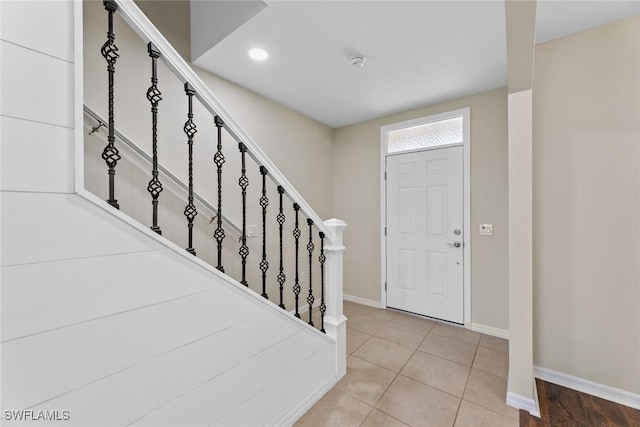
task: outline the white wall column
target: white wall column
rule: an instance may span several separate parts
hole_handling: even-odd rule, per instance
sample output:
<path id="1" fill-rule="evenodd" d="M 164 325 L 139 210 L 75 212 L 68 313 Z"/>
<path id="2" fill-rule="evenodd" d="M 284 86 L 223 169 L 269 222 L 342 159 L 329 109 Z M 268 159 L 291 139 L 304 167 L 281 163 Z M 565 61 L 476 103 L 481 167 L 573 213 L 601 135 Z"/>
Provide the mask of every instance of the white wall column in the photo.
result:
<path id="1" fill-rule="evenodd" d="M 512 406 L 527 410 L 536 416 L 537 408 L 533 370 L 532 264 L 533 260 L 532 217 L 532 89 L 508 94 L 508 130 L 509 140 L 508 144 L 509 184 L 509 320 L 510 332 L 509 353 L 510 357 L 509 369 L 507 403 Z"/>
<path id="2" fill-rule="evenodd" d="M 327 258 L 325 266 L 325 271 L 326 301 L 327 309 L 324 320 L 326 333 L 337 341 L 336 364 L 336 375 L 338 380 L 346 374 L 346 323 L 347 319 L 343 314 L 343 256 L 345 248 L 343 244 L 343 233 L 347 225 L 344 221 L 337 219 L 330 219 L 324 222 L 328 230 L 333 233 L 334 239 L 325 243 L 324 250 Z"/>
<path id="3" fill-rule="evenodd" d="M 533 192 L 532 167 L 532 89 L 535 46 L 536 0 L 507 0 L 505 4 L 507 39 L 508 113 L 508 149 L 509 215 L 509 371 L 507 393 L 507 405 L 526 410 L 533 415 L 539 416 L 533 369 L 533 300 L 532 296 L 533 276 L 533 241 L 532 226 L 533 222 L 532 203 Z"/>

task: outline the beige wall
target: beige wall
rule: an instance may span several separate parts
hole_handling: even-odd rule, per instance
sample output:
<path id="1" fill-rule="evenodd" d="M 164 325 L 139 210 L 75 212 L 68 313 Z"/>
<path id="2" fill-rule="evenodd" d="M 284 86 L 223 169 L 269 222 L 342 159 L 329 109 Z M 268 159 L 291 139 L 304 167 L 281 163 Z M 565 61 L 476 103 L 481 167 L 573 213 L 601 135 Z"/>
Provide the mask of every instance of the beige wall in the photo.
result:
<path id="1" fill-rule="evenodd" d="M 507 91 L 503 88 L 468 97 L 400 113 L 336 129 L 334 139 L 334 205 L 336 217 L 343 219 L 350 225 L 345 234 L 345 293 L 351 295 L 376 301 L 380 301 L 380 126 L 466 107 L 471 107 L 471 175 L 472 197 L 471 203 L 472 263 L 472 323 L 508 330 L 508 299 L 507 266 L 508 247 L 507 190 Z M 490 237 L 478 235 L 479 223 L 493 223 L 495 236 Z"/>
<path id="2" fill-rule="evenodd" d="M 249 133 L 319 215 L 323 218 L 330 218 L 333 214 L 332 148 L 333 136 L 333 129 L 290 109 L 201 69 L 194 67 L 200 76 L 212 89 L 221 102 L 238 123 Z M 189 1 L 185 0 L 136 0 L 136 3 L 147 16 L 160 30 L 179 53 L 190 63 L 190 20 Z M 85 8 L 89 7 L 85 2 Z"/>
<path id="3" fill-rule="evenodd" d="M 631 18 L 540 45 L 536 50 L 534 89 L 534 362 L 537 366 L 640 394 L 640 16 Z"/>
<path id="4" fill-rule="evenodd" d="M 202 70 L 196 70 L 230 114 L 254 139 L 322 219 L 333 217 L 333 129 L 296 112 Z M 115 20 L 116 44 L 121 55 L 116 64 L 115 104 L 116 108 L 116 128 L 147 152 L 151 153 L 151 122 L 150 105 L 144 94 L 150 83 L 150 63 L 145 44 L 118 16 Z M 187 111 L 187 102 L 182 83 L 159 61 L 159 87 L 163 98 L 159 106 L 158 149 L 160 163 L 183 181 L 187 183 L 187 144 L 183 128 Z M 83 5 L 84 19 L 84 102 L 106 119 L 107 115 L 106 63 L 99 53 L 106 34 L 106 14 L 101 2 L 85 1 Z M 151 224 L 151 201 L 146 189 L 150 165 L 136 159 L 118 140 L 123 158 L 117 167 L 116 192 L 122 211 L 144 224 Z M 198 101 L 194 99 L 194 121 L 198 129 L 194 139 L 194 190 L 213 205 L 217 205 L 217 175 L 213 160 L 217 139 L 213 118 Z M 250 182 L 247 192 L 247 225 L 258 225 L 258 237 L 249 238 L 248 281 L 253 290 L 261 289 L 261 273 L 258 268 L 262 249 L 262 219 L 259 204 L 261 181 L 257 164 L 247 157 L 247 173 Z M 187 195 L 161 175 L 164 189 L 160 196 L 159 223 L 165 237 L 182 247 L 187 247 L 186 220 L 183 213 Z M 225 158 L 223 184 L 223 213 L 237 225 L 241 225 L 241 197 L 238 182 L 240 175 L 240 156 L 237 143 L 226 132 L 222 141 Z M 107 197 L 107 179 L 106 166 L 100 157 L 106 131 L 102 128 L 98 134 L 85 137 L 85 187 L 103 199 Z M 269 203 L 267 233 L 268 259 L 270 263 L 267 292 L 272 299 L 277 299 L 278 249 L 278 228 L 275 219 L 278 207 L 278 196 L 275 185 L 267 178 Z M 217 265 L 217 249 L 213 234 L 216 224 L 209 221 L 212 215 L 196 202 L 199 213 L 195 219 L 194 246 L 199 257 L 213 265 Z M 291 202 L 285 197 L 284 202 L 285 223 L 284 264 L 288 290 L 292 288 L 294 274 L 293 224 L 294 214 Z M 237 254 L 239 246 L 237 237 L 227 228 L 224 243 L 223 264 L 227 273 L 236 279 L 240 279 L 240 258 Z M 170 2 L 171 9 L 162 2 L 142 2 L 152 17 L 174 11 L 177 6 L 188 8 L 187 2 Z M 165 28 L 167 20 L 157 20 L 160 30 L 176 37 L 188 37 L 190 31 L 182 31 L 183 20 L 178 19 L 174 24 L 179 28 Z M 306 216 L 299 214 L 304 242 L 301 247 L 306 248 L 307 231 Z M 308 269 L 301 264 L 300 282 L 305 290 L 308 285 Z M 285 295 L 287 309 L 293 309 L 293 293 L 289 290 Z M 313 282 L 316 292 L 319 281 L 319 268 L 313 268 Z M 96 124 L 90 119 L 85 135 Z M 318 249 L 319 237 L 315 233 L 314 238 Z M 148 8 L 158 4 L 159 10 Z"/>
<path id="5" fill-rule="evenodd" d="M 136 4 L 149 19 L 160 29 L 164 36 L 181 55 L 188 61 L 191 57 L 190 22 L 190 4 L 189 0 L 134 0 Z"/>
<path id="6" fill-rule="evenodd" d="M 249 133 L 322 218 L 333 216 L 333 184 L 332 162 L 333 129 L 314 120 L 205 71 L 196 69 L 201 77 L 210 87 L 236 121 Z M 121 55 L 116 64 L 116 106 L 122 113 L 116 116 L 118 129 L 146 148 L 150 147 L 150 121 L 149 104 L 144 95 L 149 83 L 150 62 L 143 41 L 119 18 L 115 20 L 116 41 Z M 101 2 L 85 1 L 84 5 L 85 29 L 85 102 L 106 118 L 106 64 L 99 51 L 106 31 L 106 14 Z M 164 132 L 163 147 L 167 147 L 168 141 L 182 141 L 175 144 L 180 155 L 184 152 L 182 126 L 186 118 L 186 98 L 181 84 L 161 63 L 159 71 L 159 87 L 164 96 L 159 108 L 160 132 Z M 188 1 L 154 2 L 142 1 L 141 4 L 163 33 L 170 34 L 169 41 L 185 47 L 180 38 L 189 38 L 189 29 L 180 29 L 186 23 L 180 18 L 173 24 L 179 28 L 166 25 L 167 19 L 157 18 L 164 13 L 173 13 L 180 17 L 179 6 L 185 9 L 188 18 Z M 195 120 L 198 127 L 196 153 L 200 150 L 202 161 L 208 169 L 212 163 L 209 155 L 215 140 L 213 121 L 197 101 L 195 101 Z M 237 151 L 237 146 L 229 138 L 228 152 Z M 160 7 L 157 11 L 149 6 Z M 163 148 L 165 153 L 172 148 Z M 182 167 L 182 161 L 175 166 Z"/>

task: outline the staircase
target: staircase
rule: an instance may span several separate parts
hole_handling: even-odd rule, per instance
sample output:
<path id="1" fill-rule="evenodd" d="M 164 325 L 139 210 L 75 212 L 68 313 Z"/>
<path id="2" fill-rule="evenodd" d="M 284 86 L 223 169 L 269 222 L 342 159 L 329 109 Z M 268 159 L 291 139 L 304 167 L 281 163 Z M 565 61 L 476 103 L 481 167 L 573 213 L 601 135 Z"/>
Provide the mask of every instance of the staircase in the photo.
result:
<path id="1" fill-rule="evenodd" d="M 106 88 L 107 105 L 83 105 L 82 3 L 67 1 L 43 5 L 24 2 L 2 3 L 2 13 L 17 22 L 28 19 L 33 27 L 8 26 L 2 31 L 3 87 L 27 79 L 26 100 L 16 91 L 2 90 L 3 157 L 25 165 L 21 169 L 2 163 L 2 338 L 2 425 L 48 425 L 42 420 L 64 420 L 65 425 L 232 426 L 291 425 L 345 374 L 345 320 L 342 311 L 342 221 L 322 221 L 262 150 L 258 143 L 239 126 L 193 70 L 182 59 L 131 0 L 105 1 L 104 20 L 112 25 L 103 52 L 110 70 L 101 83 L 84 81 L 84 85 L 122 84 L 114 57 L 118 26 L 125 22 L 138 34 L 149 65 L 145 80 L 151 83 L 145 111 L 118 110 L 117 91 Z M 180 136 L 163 134 L 164 109 L 153 87 L 169 101 L 177 86 L 182 91 Z M 119 114 L 153 125 L 148 141 L 127 138 L 115 120 Z M 249 237 L 251 221 L 258 224 L 258 237 Z M 199 138 L 209 125 L 212 139 Z M 46 105 L 36 104 L 38 93 L 46 97 Z M 147 87 L 135 89 L 144 96 Z M 202 158 L 210 164 L 205 173 Z"/>

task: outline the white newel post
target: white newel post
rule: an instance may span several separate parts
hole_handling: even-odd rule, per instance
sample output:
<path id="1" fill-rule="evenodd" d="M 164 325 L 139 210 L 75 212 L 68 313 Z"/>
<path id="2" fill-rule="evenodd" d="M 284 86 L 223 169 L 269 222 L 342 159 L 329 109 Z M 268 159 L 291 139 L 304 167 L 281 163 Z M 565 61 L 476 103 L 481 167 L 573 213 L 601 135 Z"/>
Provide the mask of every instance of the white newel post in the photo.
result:
<path id="1" fill-rule="evenodd" d="M 343 255 L 345 248 L 343 244 L 343 232 L 347 225 L 344 221 L 335 218 L 325 221 L 324 223 L 328 230 L 333 233 L 334 239 L 325 243 L 324 250 L 327 258 L 326 261 L 325 282 L 326 290 L 326 302 L 327 310 L 324 318 L 326 334 L 337 340 L 336 367 L 337 380 L 346 374 L 346 323 L 347 319 L 343 314 Z"/>

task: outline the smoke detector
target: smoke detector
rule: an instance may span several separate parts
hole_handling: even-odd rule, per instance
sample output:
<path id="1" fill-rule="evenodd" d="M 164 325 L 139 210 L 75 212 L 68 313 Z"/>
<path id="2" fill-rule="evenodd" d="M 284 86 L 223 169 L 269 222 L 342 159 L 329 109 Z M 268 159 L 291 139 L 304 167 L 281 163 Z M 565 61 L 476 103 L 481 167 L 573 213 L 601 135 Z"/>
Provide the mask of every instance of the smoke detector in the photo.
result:
<path id="1" fill-rule="evenodd" d="M 362 68 L 365 62 L 366 62 L 366 58 L 363 56 L 354 56 L 348 59 L 352 67 L 357 68 Z"/>

